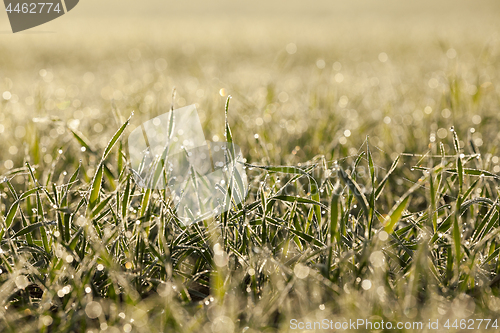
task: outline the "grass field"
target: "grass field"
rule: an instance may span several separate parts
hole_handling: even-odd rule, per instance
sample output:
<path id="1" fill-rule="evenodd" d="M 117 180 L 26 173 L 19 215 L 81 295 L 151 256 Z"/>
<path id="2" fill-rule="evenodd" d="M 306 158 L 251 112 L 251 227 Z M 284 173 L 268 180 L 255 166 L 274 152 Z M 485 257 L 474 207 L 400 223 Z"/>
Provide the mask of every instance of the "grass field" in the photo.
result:
<path id="1" fill-rule="evenodd" d="M 299 1 L 234 5 L 223 1 L 178 3 L 87 0 L 63 18 L 26 33 L 0 36 L 0 332 L 262 332 L 293 331 L 289 320 L 304 322 L 364 320 L 391 322 L 439 322 L 441 331 L 455 332 L 470 326 L 470 319 L 492 319 L 488 330 L 474 322 L 475 331 L 498 331 L 500 307 L 500 225 L 499 221 L 500 139 L 500 41 L 497 2 L 487 0 L 480 6 L 466 0 L 404 4 L 395 1 L 343 3 L 322 1 L 308 7 Z M 246 158 L 250 191 L 243 205 L 234 205 L 228 213 L 186 227 L 177 219 L 167 190 L 144 190 L 137 185 L 129 167 L 127 135 L 143 122 L 177 107 L 196 104 L 208 140 L 237 142 Z M 3 17 L 0 30 L 10 30 Z M 427 328 L 398 331 L 432 331 Z"/>

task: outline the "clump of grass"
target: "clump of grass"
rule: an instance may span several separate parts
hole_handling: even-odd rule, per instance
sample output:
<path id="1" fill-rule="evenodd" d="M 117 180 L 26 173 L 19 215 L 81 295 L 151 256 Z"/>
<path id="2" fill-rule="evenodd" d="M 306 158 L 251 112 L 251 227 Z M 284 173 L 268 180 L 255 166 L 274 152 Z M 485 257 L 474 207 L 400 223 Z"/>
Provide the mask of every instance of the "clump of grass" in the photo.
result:
<path id="1" fill-rule="evenodd" d="M 245 205 L 235 206 L 226 214 L 185 227 L 176 217 L 166 190 L 149 190 L 138 187 L 128 169 L 122 136 L 128 124 L 128 119 L 112 137 L 104 149 L 90 182 L 83 180 L 81 165 L 55 180 L 52 173 L 34 168 L 30 163 L 5 175 L 2 185 L 8 193 L 3 200 L 5 208 L 0 236 L 2 324 L 5 331 L 96 331 L 103 329 L 154 331 L 254 331 L 287 329 L 290 318 L 308 319 L 375 316 L 386 321 L 448 319 L 471 315 L 494 316 L 499 309 L 497 298 L 499 207 L 496 189 L 499 177 L 486 169 L 477 148 L 470 146 L 466 155 L 457 134 L 453 131 L 454 154 L 448 154 L 433 144 L 412 169 L 415 181 L 406 178 L 402 190 L 394 191 L 392 183 L 404 172 L 399 160 L 409 156 L 398 156 L 386 172 L 375 163 L 368 137 L 360 154 L 331 162 L 322 155 L 300 166 L 277 166 L 246 164 L 253 184 Z M 16 178 L 23 178 L 21 192 L 12 181 Z M 225 131 L 231 133 L 228 122 Z"/>

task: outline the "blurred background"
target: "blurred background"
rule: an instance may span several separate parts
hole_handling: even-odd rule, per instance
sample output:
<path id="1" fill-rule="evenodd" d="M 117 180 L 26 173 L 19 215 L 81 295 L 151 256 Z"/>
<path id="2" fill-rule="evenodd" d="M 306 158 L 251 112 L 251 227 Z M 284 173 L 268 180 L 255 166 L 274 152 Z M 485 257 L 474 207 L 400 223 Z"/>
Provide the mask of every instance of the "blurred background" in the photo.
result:
<path id="1" fill-rule="evenodd" d="M 498 95 L 499 22 L 500 2 L 494 0 L 477 3 L 470 1 L 318 1 L 314 2 L 292 1 L 197 1 L 179 2 L 151 0 L 144 2 L 129 0 L 85 0 L 63 17 L 25 32 L 11 34 L 5 11 L 0 14 L 0 51 L 1 135 L 0 168 L 22 164 L 21 149 L 31 149 L 37 137 L 45 150 L 39 153 L 38 162 L 51 162 L 60 146 L 69 147 L 74 140 L 66 128 L 77 129 L 98 147 L 103 147 L 119 123 L 135 111 L 135 124 L 167 111 L 171 102 L 171 89 L 177 88 L 176 106 L 197 104 L 208 138 L 221 138 L 223 129 L 223 108 L 227 94 L 233 96 L 230 112 L 236 139 L 250 157 L 276 163 L 296 163 L 323 153 L 329 158 L 353 154 L 369 133 L 372 141 L 390 156 L 405 151 L 420 152 L 426 148 L 428 136 L 443 128 L 438 139 L 446 139 L 454 119 L 462 119 L 464 130 L 480 112 L 481 118 L 496 117 L 498 106 L 493 96 Z M 452 80 L 465 94 L 450 94 Z M 51 116 L 60 119 L 58 123 L 46 122 Z M 111 114 L 113 100 L 119 113 Z M 260 134 L 261 142 L 255 143 L 254 134 Z M 489 97 L 478 101 L 479 95 Z"/>

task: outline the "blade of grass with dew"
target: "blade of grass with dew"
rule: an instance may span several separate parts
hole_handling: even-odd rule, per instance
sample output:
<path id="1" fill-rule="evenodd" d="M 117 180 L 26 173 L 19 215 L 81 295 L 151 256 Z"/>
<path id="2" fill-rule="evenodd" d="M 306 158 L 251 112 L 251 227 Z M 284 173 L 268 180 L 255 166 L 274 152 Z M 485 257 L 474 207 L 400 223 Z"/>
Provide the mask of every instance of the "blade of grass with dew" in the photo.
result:
<path id="1" fill-rule="evenodd" d="M 369 205 L 365 196 L 362 192 L 362 191 L 359 185 L 355 182 L 353 178 L 349 175 L 341 168 L 339 168 L 339 174 L 340 178 L 349 188 L 353 194 L 356 198 L 364 213 L 367 219 L 369 216 L 369 212 L 368 207 Z"/>
<path id="2" fill-rule="evenodd" d="M 395 159 L 386 175 L 385 176 L 380 183 L 379 183 L 375 192 L 375 200 L 379 200 L 378 199 L 382 193 L 383 190 L 387 181 L 392 173 L 395 171 L 401 156 L 402 155 L 397 155 L 399 156 Z"/>
<path id="3" fill-rule="evenodd" d="M 118 130 L 113 136 L 111 140 L 108 143 L 104 151 L 101 161 L 103 161 L 106 159 L 116 143 L 118 141 L 128 125 L 132 116 L 130 116 L 125 122 Z"/>
<path id="4" fill-rule="evenodd" d="M 410 195 L 404 195 L 391 209 L 386 220 L 385 231 L 389 233 L 392 233 L 396 224 L 400 219 L 409 202 L 410 198 Z"/>
<path id="5" fill-rule="evenodd" d="M 369 170 L 370 175 L 371 187 L 372 187 L 369 198 L 368 205 L 369 203 L 369 208 L 367 220 L 368 224 L 366 237 L 369 238 L 371 237 L 371 232 L 375 209 L 375 170 L 372 155 L 369 146 L 369 140 L 368 135 L 366 138 L 367 154 Z"/>
<path id="6" fill-rule="evenodd" d="M 101 188 L 102 184 L 103 172 L 102 164 L 101 163 L 98 167 L 98 168 L 92 181 L 88 206 L 89 204 L 89 209 L 91 210 L 98 204 L 100 195 Z"/>
<path id="7" fill-rule="evenodd" d="M 311 199 L 300 197 L 280 195 L 269 198 L 268 201 L 276 200 L 290 202 L 295 202 L 315 205 L 326 209 L 327 207 L 321 203 L 317 201 Z"/>

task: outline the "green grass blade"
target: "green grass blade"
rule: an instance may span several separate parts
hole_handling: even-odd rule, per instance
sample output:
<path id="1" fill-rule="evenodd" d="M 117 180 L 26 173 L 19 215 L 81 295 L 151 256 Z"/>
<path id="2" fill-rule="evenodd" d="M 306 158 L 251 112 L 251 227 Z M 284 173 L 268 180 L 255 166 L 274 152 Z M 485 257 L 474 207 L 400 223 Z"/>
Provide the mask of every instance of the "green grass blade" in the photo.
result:
<path id="1" fill-rule="evenodd" d="M 402 155 L 398 155 L 392 164 L 384 178 L 380 181 L 380 184 L 378 184 L 377 188 L 375 191 L 375 200 L 377 200 L 380 196 L 384 187 L 388 180 L 390 175 L 395 171 L 397 166 L 398 166 L 399 160 L 401 156 Z"/>
<path id="2" fill-rule="evenodd" d="M 27 234 L 43 226 L 43 224 L 42 222 L 39 222 L 32 224 L 18 231 L 13 237 L 14 238 L 16 238 Z"/>
<path id="3" fill-rule="evenodd" d="M 356 198 L 364 213 L 367 219 L 369 216 L 369 208 L 368 210 L 369 205 L 367 200 L 360 187 L 354 180 L 351 176 L 346 173 L 342 168 L 339 168 L 339 175 L 341 179 L 349 188 L 353 194 Z"/>
<path id="4" fill-rule="evenodd" d="M 410 195 L 405 194 L 392 208 L 388 214 L 388 216 L 386 219 L 385 231 L 389 233 L 392 233 L 396 224 L 400 219 L 402 215 L 404 210 L 408 204 L 410 199 Z"/>
<path id="5" fill-rule="evenodd" d="M 274 200 L 284 201 L 293 203 L 294 202 L 309 204 L 315 205 L 323 208 L 327 208 L 326 206 L 319 202 L 315 200 L 310 199 L 301 197 L 291 196 L 281 195 L 280 195 L 269 198 L 269 201 Z"/>
<path id="6" fill-rule="evenodd" d="M 99 198 L 100 194 L 103 175 L 103 168 L 101 163 L 98 168 L 91 185 L 91 188 L 89 200 L 89 209 L 93 209 L 99 201 Z"/>
<path id="7" fill-rule="evenodd" d="M 109 142 L 105 149 L 101 160 L 104 161 L 108 156 L 112 149 L 123 133 L 129 124 L 131 118 L 129 118 L 119 129 L 114 135 L 110 141 Z"/>

